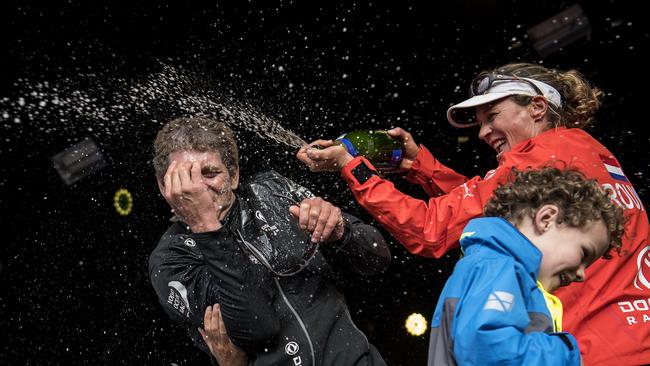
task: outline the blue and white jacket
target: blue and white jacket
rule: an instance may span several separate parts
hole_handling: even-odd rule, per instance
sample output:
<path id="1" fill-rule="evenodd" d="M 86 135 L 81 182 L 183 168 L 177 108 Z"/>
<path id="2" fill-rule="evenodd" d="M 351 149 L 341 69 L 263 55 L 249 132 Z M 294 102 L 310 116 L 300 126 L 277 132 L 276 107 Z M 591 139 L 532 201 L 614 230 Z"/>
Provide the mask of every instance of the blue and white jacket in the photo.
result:
<path id="1" fill-rule="evenodd" d="M 488 217 L 471 220 L 465 228 L 460 241 L 464 256 L 457 264 L 453 273 L 447 282 L 440 296 L 432 322 L 428 365 L 580 365 L 580 353 L 575 338 L 569 334 L 560 332 L 560 325 L 554 321 L 547 304 L 548 301 L 557 301 L 555 306 L 562 306 L 557 299 L 544 291 L 537 279 L 542 253 L 509 222 L 501 218 Z"/>

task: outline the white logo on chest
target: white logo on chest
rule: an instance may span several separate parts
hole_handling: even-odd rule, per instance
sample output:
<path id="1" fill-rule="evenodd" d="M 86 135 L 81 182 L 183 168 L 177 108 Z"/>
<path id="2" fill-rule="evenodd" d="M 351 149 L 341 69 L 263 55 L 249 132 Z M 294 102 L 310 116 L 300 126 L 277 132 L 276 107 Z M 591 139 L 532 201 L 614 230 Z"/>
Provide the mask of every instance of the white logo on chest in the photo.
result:
<path id="1" fill-rule="evenodd" d="M 261 229 L 265 232 L 272 232 L 273 235 L 277 235 L 279 231 L 279 230 L 276 225 L 269 225 L 268 221 L 266 219 L 259 210 L 256 210 L 255 213 L 256 218 L 264 223 L 261 227 Z"/>

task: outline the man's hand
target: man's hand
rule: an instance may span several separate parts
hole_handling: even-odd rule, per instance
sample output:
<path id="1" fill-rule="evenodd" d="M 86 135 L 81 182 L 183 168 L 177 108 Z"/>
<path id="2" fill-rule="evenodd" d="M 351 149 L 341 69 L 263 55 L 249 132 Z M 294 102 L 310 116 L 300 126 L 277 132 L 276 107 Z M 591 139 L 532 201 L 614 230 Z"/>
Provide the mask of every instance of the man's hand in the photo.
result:
<path id="1" fill-rule="evenodd" d="M 221 226 L 219 219 L 220 212 L 223 208 L 214 202 L 213 198 L 214 194 L 203 180 L 201 172 L 201 167 L 199 162 L 178 162 L 174 159 L 171 163 L 164 177 L 164 197 L 173 210 L 176 216 L 182 221 L 189 225 L 192 232 L 205 232 L 219 229 Z"/>
<path id="2" fill-rule="evenodd" d="M 334 241 L 340 240 L 343 236 L 344 232 L 344 223 L 342 214 L 340 209 L 319 197 L 314 198 L 305 199 L 298 205 L 291 206 L 289 210 L 292 215 L 298 219 L 301 229 L 305 230 L 311 233 L 311 241 L 315 243 L 319 242 Z"/>
<path id="3" fill-rule="evenodd" d="M 296 156 L 298 160 L 304 163 L 312 172 L 333 171 L 339 171 L 353 158 L 343 146 L 337 145 L 336 146 L 332 140 L 317 140 L 307 145 L 303 146 L 297 153 Z"/>
<path id="4" fill-rule="evenodd" d="M 245 366 L 248 360 L 246 354 L 240 349 L 232 343 L 226 331 L 225 326 L 221 317 L 220 308 L 220 304 L 215 304 L 213 307 L 207 306 L 204 316 L 204 325 L 205 329 L 198 329 L 203 339 L 209 348 L 212 355 L 216 358 L 219 365 L 224 366 Z"/>
<path id="5" fill-rule="evenodd" d="M 402 160 L 397 170 L 399 172 L 404 172 L 410 170 L 415 159 L 420 150 L 420 148 L 413 139 L 411 134 L 399 127 L 387 131 L 388 134 L 393 138 L 401 142 L 403 151 Z"/>

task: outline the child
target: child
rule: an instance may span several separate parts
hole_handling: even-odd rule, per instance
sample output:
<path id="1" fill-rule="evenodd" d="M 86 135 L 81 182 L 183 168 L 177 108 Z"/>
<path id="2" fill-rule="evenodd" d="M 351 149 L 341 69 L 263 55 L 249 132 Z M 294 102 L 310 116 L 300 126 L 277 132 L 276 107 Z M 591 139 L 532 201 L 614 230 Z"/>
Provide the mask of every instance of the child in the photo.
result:
<path id="1" fill-rule="evenodd" d="M 429 352 L 429 365 L 581 365 L 580 354 L 575 337 L 561 332 L 562 304 L 551 292 L 574 281 L 585 281 L 585 268 L 601 256 L 608 258 L 610 249 L 620 247 L 624 221 L 622 210 L 615 205 L 595 181 L 586 179 L 579 171 L 545 168 L 537 171 L 514 172 L 515 180 L 498 188 L 484 209 L 485 217 L 471 220 L 465 228 L 460 241 L 464 256 L 458 263 L 440 295 L 433 320 Z"/>

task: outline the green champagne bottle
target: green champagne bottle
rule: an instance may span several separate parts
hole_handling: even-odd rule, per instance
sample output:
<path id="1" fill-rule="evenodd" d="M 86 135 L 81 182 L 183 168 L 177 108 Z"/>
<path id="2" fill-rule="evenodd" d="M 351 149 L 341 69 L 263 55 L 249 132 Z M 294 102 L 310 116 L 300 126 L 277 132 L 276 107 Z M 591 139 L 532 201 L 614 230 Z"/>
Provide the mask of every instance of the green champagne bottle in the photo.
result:
<path id="1" fill-rule="evenodd" d="M 384 130 L 356 130 L 342 135 L 335 140 L 335 143 L 344 146 L 351 155 L 355 157 L 361 155 L 368 159 L 379 172 L 386 173 L 396 170 L 399 166 L 402 159 L 402 146 L 400 142 L 394 139 Z"/>

